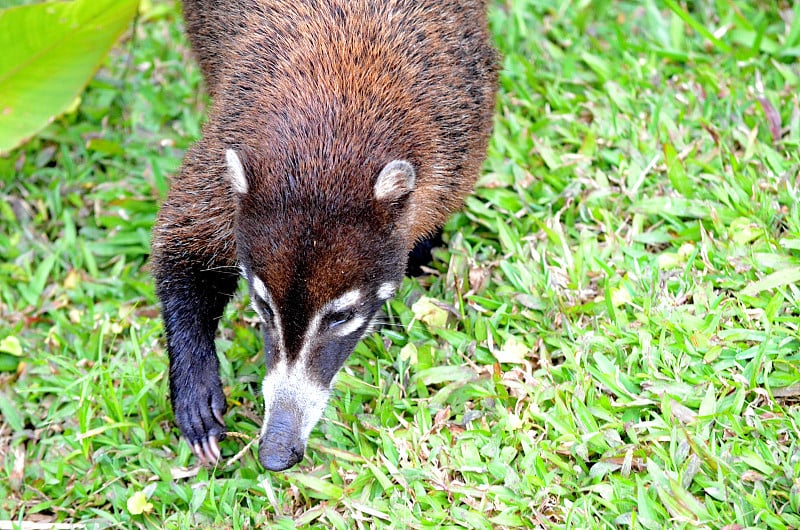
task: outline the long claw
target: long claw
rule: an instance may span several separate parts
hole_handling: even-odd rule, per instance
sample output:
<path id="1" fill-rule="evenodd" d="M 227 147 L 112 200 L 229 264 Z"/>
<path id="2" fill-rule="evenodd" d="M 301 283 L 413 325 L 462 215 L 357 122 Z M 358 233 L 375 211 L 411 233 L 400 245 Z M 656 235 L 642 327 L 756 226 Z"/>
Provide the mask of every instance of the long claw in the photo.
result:
<path id="1" fill-rule="evenodd" d="M 213 414 L 221 426 L 225 427 L 225 422 L 222 415 L 221 411 L 217 410 L 218 409 L 213 409 Z"/>
<path id="2" fill-rule="evenodd" d="M 214 457 L 214 461 L 217 462 L 220 460 L 221 454 L 219 447 L 218 441 L 216 437 L 211 437 L 209 441 L 209 447 L 211 450 Z"/>
<path id="3" fill-rule="evenodd" d="M 202 448 L 199 443 L 196 443 L 191 446 L 192 448 L 193 453 L 197 456 L 200 461 L 201 465 L 205 463 L 205 455 Z"/>
<path id="4" fill-rule="evenodd" d="M 211 449 L 209 445 L 209 439 L 203 439 L 202 444 L 202 449 L 205 457 L 205 461 L 210 464 L 216 463 L 216 458 L 215 458 Z"/>

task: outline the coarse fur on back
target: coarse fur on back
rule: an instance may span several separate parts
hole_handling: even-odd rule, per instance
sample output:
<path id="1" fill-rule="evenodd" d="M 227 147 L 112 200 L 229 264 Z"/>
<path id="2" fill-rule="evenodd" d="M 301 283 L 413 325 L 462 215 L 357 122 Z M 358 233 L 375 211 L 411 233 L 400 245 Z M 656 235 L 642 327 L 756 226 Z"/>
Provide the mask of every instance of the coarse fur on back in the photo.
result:
<path id="1" fill-rule="evenodd" d="M 265 420 L 258 457 L 270 469 L 286 468 L 301 459 L 308 433 L 321 415 L 333 377 L 369 326 L 381 304 L 395 292 L 405 270 L 408 253 L 417 243 L 436 232 L 472 188 L 484 158 L 491 127 L 496 85 L 496 58 L 488 36 L 484 1 L 340 0 L 184 0 L 187 31 L 213 101 L 202 139 L 189 150 L 159 215 L 153 238 L 153 266 L 164 315 L 171 364 L 170 383 L 177 423 L 197 454 L 212 460 L 219 456 L 217 440 L 223 433 L 224 397 L 221 393 L 213 337 L 221 311 L 235 289 L 237 268 L 246 276 L 254 306 L 263 321 L 267 375 L 265 379 Z"/>

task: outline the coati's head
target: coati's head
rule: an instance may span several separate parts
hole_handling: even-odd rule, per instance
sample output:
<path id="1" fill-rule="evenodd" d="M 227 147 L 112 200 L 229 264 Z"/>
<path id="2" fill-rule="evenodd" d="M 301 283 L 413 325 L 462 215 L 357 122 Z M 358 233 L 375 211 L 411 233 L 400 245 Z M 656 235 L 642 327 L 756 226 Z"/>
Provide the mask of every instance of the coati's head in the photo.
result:
<path id="1" fill-rule="evenodd" d="M 309 174 L 313 169 L 296 167 L 299 174 L 274 174 L 280 170 L 230 149 L 225 153 L 230 180 L 238 201 L 236 220 L 237 251 L 242 271 L 248 282 L 252 305 L 262 321 L 266 370 L 263 386 L 265 417 L 260 439 L 259 460 L 266 469 L 278 471 L 289 468 L 302 459 L 309 434 L 324 412 L 333 379 L 359 341 L 369 330 L 382 304 L 394 294 L 404 274 L 408 249 L 408 202 L 415 185 L 415 171 L 409 162 L 395 159 L 368 167 L 344 169 L 340 174 Z"/>

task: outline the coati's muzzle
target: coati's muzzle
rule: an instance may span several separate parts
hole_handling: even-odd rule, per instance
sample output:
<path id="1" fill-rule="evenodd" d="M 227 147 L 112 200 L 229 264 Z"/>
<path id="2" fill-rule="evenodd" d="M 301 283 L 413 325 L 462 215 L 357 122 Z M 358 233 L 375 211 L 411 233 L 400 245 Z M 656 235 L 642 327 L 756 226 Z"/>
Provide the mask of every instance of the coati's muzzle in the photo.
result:
<path id="1" fill-rule="evenodd" d="M 300 362 L 296 362 L 289 368 L 283 360 L 268 369 L 263 385 L 265 412 L 264 421 L 259 440 L 259 460 L 266 470 L 281 471 L 289 468 L 302 461 L 307 441 L 311 432 L 321 417 L 326 407 L 330 390 L 309 377 L 307 366 Z"/>
<path id="2" fill-rule="evenodd" d="M 264 429 L 259 441 L 258 458 L 264 468 L 270 471 L 282 471 L 293 466 L 301 461 L 304 454 L 306 442 L 300 431 L 301 420 L 296 409 L 290 408 L 281 408 L 271 412 L 268 424 Z"/>

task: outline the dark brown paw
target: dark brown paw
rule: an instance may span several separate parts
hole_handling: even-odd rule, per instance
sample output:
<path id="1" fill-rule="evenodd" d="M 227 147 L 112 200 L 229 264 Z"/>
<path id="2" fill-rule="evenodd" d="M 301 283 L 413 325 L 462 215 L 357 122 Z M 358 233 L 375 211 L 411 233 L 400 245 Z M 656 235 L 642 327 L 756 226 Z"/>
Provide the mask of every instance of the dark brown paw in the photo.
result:
<path id="1" fill-rule="evenodd" d="M 173 407 L 176 421 L 183 435 L 193 452 L 198 458 L 202 464 L 216 464 L 220 458 L 220 451 L 218 442 L 225 437 L 225 425 L 223 417 L 227 409 L 225 397 L 219 380 L 213 383 L 191 385 L 178 396 L 173 396 Z"/>

